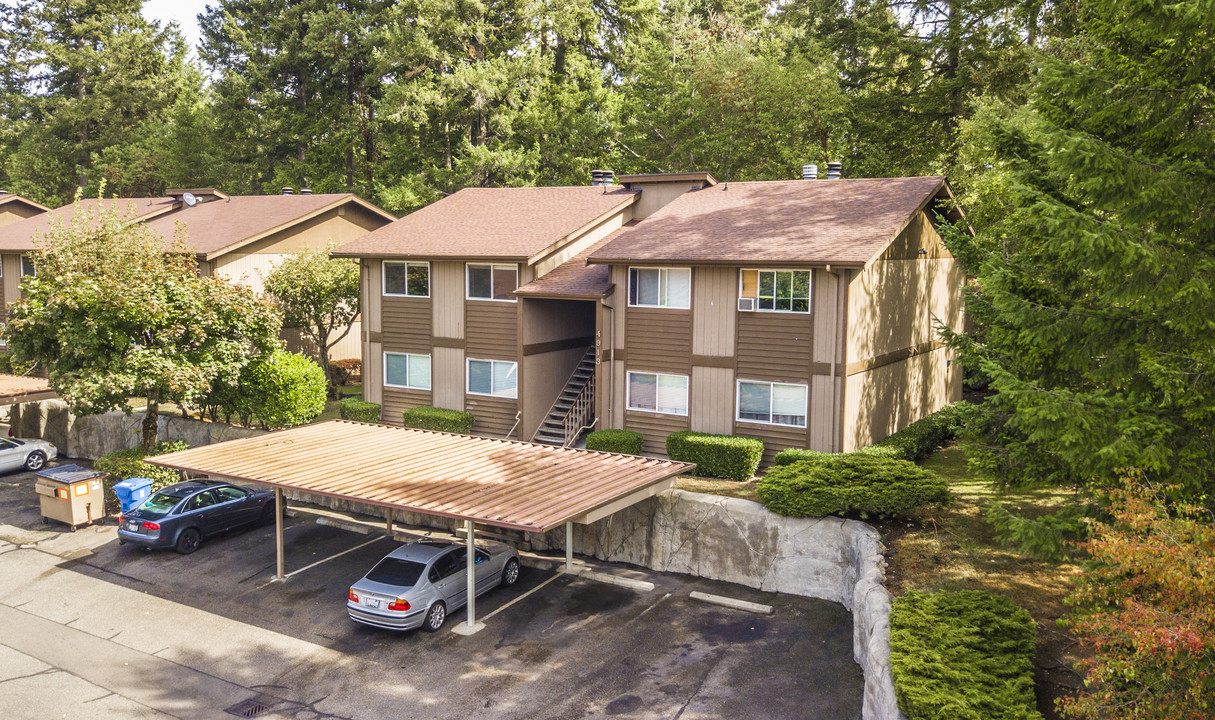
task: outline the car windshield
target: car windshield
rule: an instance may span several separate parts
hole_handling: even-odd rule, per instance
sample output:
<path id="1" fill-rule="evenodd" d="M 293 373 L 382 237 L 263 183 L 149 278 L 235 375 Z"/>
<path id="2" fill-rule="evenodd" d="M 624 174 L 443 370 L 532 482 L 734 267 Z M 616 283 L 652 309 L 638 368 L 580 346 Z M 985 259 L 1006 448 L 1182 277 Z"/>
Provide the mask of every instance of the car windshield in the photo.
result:
<path id="1" fill-rule="evenodd" d="M 183 496 L 160 491 L 154 494 L 141 504 L 137 509 L 159 514 L 164 514 L 173 508 L 176 504 L 182 500 Z"/>
<path id="2" fill-rule="evenodd" d="M 384 558 L 365 576 L 368 580 L 379 583 L 404 587 L 412 587 L 423 573 L 426 565 L 414 561 L 396 558 Z"/>

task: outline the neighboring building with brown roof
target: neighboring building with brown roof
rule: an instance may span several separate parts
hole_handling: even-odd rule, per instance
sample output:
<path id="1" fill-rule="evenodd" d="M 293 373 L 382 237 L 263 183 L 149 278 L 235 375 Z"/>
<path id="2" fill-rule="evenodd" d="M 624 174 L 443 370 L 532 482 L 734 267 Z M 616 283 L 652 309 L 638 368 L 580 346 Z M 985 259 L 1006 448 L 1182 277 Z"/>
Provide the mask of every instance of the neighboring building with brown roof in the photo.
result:
<path id="1" fill-rule="evenodd" d="M 324 248 L 328 243 L 345 244 L 393 221 L 395 217 L 352 194 L 293 194 L 258 196 L 231 196 L 212 188 L 186 190 L 170 190 L 168 196 L 155 198 L 86 199 L 0 228 L 0 265 L 3 275 L 2 294 L 4 310 L 19 294 L 20 277 L 36 272 L 27 255 L 41 238 L 57 224 L 70 222 L 77 208 L 91 210 L 100 204 L 137 219 L 166 240 L 166 247 L 170 247 L 180 226 L 185 245 L 196 254 L 201 274 L 221 274 L 261 292 L 264 276 L 286 255 L 304 248 Z M 358 327 L 331 354 L 336 358 L 359 356 Z M 289 343 L 300 349 L 297 335 L 287 332 Z"/>
<path id="2" fill-rule="evenodd" d="M 0 226 L 11 224 L 39 214 L 47 212 L 49 208 L 15 194 L 0 191 Z"/>
<path id="3" fill-rule="evenodd" d="M 662 454 L 667 434 L 684 429 L 764 438 L 767 459 L 785 447 L 844 452 L 868 445 L 960 396 L 960 369 L 936 339 L 935 321 L 960 329 L 962 276 L 935 228 L 935 210 L 957 213 L 943 177 L 720 183 L 705 173 L 621 177 L 623 187 L 539 188 L 462 191 L 339 250 L 338 254 L 364 258 L 367 329 L 364 354 L 366 398 L 384 404 L 384 421 L 398 423 L 402 409 L 422 404 L 466 410 L 478 417 L 474 432 L 553 442 L 570 442 L 586 425 L 642 432 L 647 453 Z M 473 299 L 473 268 L 487 259 L 501 262 L 520 287 L 494 301 Z M 449 289 L 418 299 L 385 294 L 386 263 L 421 262 L 416 271 L 400 267 L 395 287 L 406 288 L 410 271 L 438 285 L 440 272 L 450 276 Z M 499 374 L 515 396 L 498 408 L 477 389 L 495 389 Z M 629 200 L 609 207 L 614 196 Z"/>

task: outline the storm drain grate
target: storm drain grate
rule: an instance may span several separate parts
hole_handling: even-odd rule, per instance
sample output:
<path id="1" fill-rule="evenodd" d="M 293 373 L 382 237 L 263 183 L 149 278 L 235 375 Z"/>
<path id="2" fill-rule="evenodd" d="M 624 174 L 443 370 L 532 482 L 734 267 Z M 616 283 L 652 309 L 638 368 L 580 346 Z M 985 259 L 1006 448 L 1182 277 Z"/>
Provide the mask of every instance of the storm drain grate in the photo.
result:
<path id="1" fill-rule="evenodd" d="M 226 713 L 239 717 L 250 718 L 256 717 L 268 711 L 274 704 L 254 699 L 248 699 L 230 707 L 225 710 Z"/>

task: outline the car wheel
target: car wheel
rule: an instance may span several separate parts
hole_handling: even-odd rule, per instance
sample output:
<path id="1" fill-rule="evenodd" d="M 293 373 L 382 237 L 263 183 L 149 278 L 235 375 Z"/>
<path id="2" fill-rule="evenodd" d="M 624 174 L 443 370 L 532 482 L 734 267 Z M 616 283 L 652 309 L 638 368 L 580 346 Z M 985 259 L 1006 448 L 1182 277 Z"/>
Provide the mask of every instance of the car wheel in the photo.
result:
<path id="1" fill-rule="evenodd" d="M 426 618 L 423 624 L 423 629 L 428 632 L 435 632 L 442 628 L 446 619 L 446 607 L 442 601 L 438 601 L 433 604 L 428 611 Z"/>
<path id="2" fill-rule="evenodd" d="M 275 524 L 275 503 L 272 501 L 264 505 L 259 520 L 259 524 L 264 526 Z"/>
<path id="3" fill-rule="evenodd" d="M 32 471 L 37 471 L 43 468 L 46 464 L 46 455 L 41 451 L 33 451 L 27 458 L 24 465 L 27 470 Z"/>
<path id="4" fill-rule="evenodd" d="M 518 582 L 520 570 L 520 562 L 515 558 L 511 558 L 506 564 L 503 570 L 502 579 L 502 585 L 509 587 L 512 586 Z"/>
<path id="5" fill-rule="evenodd" d="M 126 544 L 126 540 L 121 538 L 119 538 L 118 542 L 120 546 Z"/>
<path id="6" fill-rule="evenodd" d="M 197 529 L 193 528 L 187 528 L 181 532 L 177 540 L 175 547 L 176 552 L 183 555 L 191 554 L 198 549 L 201 539 L 201 535 Z"/>

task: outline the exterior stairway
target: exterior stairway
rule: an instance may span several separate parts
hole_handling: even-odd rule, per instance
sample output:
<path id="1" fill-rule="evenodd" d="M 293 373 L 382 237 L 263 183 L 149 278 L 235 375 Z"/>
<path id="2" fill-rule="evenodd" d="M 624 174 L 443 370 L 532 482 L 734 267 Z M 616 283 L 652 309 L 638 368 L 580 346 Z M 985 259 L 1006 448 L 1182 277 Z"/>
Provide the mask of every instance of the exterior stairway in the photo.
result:
<path id="1" fill-rule="evenodd" d="M 532 439 L 535 442 L 567 447 L 574 444 L 582 430 L 592 425 L 594 412 L 595 358 L 595 349 L 592 347 L 587 350 Z"/>

